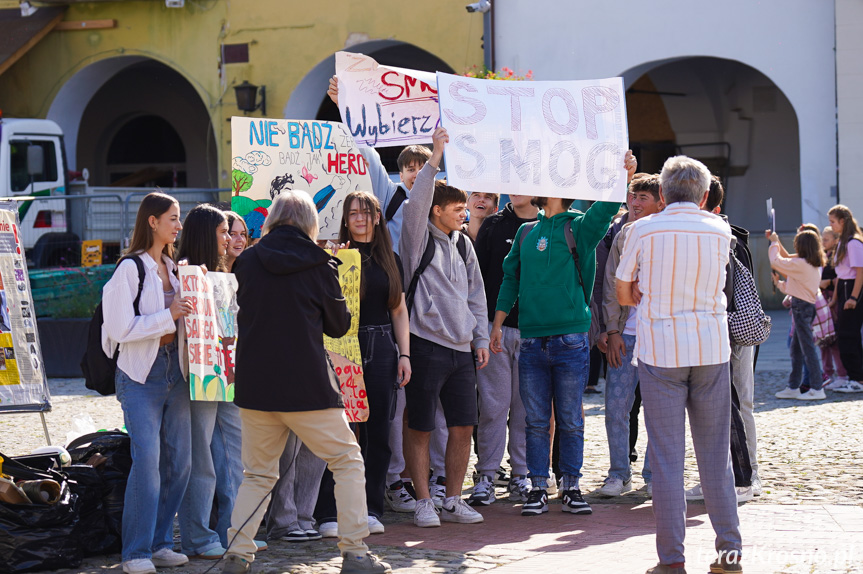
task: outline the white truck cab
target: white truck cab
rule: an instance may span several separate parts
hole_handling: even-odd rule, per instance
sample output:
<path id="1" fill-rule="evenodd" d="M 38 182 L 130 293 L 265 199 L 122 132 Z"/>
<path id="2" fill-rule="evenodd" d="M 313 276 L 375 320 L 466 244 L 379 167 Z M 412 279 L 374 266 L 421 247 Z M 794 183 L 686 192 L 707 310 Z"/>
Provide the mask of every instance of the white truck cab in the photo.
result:
<path id="1" fill-rule="evenodd" d="M 66 202 L 59 200 L 38 200 L 42 196 L 63 196 L 66 192 L 66 169 L 62 130 L 54 121 L 42 119 L 4 119 L 0 116 L 0 200 L 21 197 L 34 197 L 19 202 L 20 234 L 30 263 L 40 267 L 41 262 L 35 259 L 43 259 L 51 250 L 51 245 L 68 240 L 66 210 Z"/>

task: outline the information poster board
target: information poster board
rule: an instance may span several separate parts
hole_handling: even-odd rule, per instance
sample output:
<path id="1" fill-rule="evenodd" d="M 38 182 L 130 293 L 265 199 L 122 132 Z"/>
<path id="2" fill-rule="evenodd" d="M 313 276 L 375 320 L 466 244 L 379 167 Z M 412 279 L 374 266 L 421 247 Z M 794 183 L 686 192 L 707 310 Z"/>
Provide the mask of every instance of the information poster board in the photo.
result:
<path id="1" fill-rule="evenodd" d="M 437 73 L 442 123 L 448 132 L 449 142 L 445 149 L 448 182 L 455 187 L 472 191 L 604 201 L 625 201 L 627 185 L 624 158 L 628 145 L 628 130 L 623 81 L 621 77 L 594 80 L 552 81 L 509 81 L 487 80 Z"/>
<path id="2" fill-rule="evenodd" d="M 192 298 L 193 311 L 184 320 L 187 343 L 186 350 L 189 362 L 189 379 L 191 400 L 233 402 L 234 394 L 234 372 L 237 331 L 236 315 L 239 309 L 236 296 L 237 284 L 236 277 L 232 273 L 204 272 L 200 266 L 180 265 L 179 270 L 181 296 Z"/>
<path id="3" fill-rule="evenodd" d="M 337 122 L 233 117 L 231 121 L 232 133 L 232 210 L 244 218 L 252 238 L 260 238 L 261 228 L 274 198 L 284 190 L 300 190 L 310 194 L 317 208 L 319 221 L 319 239 L 337 239 L 344 199 L 348 193 L 359 190 L 371 192 L 371 181 L 363 158 L 345 126 Z"/>
<path id="4" fill-rule="evenodd" d="M 370 414 L 363 377 L 363 362 L 358 340 L 360 301 L 361 257 L 359 251 L 354 249 L 338 250 L 337 257 L 343 262 L 339 267 L 339 281 L 349 309 L 351 313 L 351 324 L 348 333 L 343 337 L 336 339 L 324 336 L 324 343 L 339 379 L 347 416 L 349 422 L 365 422 Z"/>
<path id="5" fill-rule="evenodd" d="M 19 233 L 17 204 L 13 202 L 0 202 L 0 411 L 46 412 L 51 410 L 50 398 L 41 350 L 26 260 Z"/>

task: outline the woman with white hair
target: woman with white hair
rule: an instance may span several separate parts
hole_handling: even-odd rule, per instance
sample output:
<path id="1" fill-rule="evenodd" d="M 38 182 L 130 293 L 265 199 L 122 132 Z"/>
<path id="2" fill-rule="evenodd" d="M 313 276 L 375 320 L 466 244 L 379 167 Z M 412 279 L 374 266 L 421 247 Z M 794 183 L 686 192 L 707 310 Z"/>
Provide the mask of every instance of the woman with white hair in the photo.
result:
<path id="1" fill-rule="evenodd" d="M 365 497 L 356 494 L 364 492 L 364 467 L 358 443 L 347 422 L 337 377 L 323 345 L 323 336 L 342 337 L 350 327 L 350 315 L 338 281 L 337 266 L 340 262 L 315 244 L 318 229 L 317 212 L 309 194 L 301 191 L 283 191 L 274 201 L 262 229 L 262 239 L 240 255 L 233 269 L 238 281 L 238 331 L 242 333 L 237 345 L 235 404 L 240 407 L 242 426 L 242 460 L 245 474 L 234 506 L 224 573 L 237 574 L 249 572 L 256 548 L 253 540 L 266 510 L 266 501 L 279 475 L 279 461 L 291 430 L 317 456 L 326 461 L 335 478 L 341 553 L 344 559 L 342 572 L 390 572 L 389 566 L 370 553 L 362 540 L 369 535 Z"/>

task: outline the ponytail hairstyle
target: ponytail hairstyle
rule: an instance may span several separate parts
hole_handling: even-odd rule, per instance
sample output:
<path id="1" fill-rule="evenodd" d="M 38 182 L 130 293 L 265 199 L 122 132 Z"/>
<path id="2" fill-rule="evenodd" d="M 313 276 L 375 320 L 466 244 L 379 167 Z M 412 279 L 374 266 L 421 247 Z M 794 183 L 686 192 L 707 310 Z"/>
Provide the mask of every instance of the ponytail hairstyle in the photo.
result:
<path id="1" fill-rule="evenodd" d="M 224 258 L 219 255 L 216 234 L 218 227 L 227 220 L 224 213 L 211 205 L 201 204 L 190 210 L 183 224 L 183 231 L 180 238 L 180 245 L 177 255 L 177 260 L 187 259 L 189 265 L 206 265 L 209 271 L 225 271 Z"/>
<path id="2" fill-rule="evenodd" d="M 152 192 L 145 196 L 141 202 L 137 213 L 129 247 L 123 252 L 123 256 L 131 254 L 142 253 L 149 250 L 154 245 L 153 230 L 150 226 L 149 220 L 150 216 L 159 218 L 170 210 L 175 204 L 179 207 L 179 202 L 174 198 L 161 192 Z M 163 248 L 163 253 L 173 260 L 174 254 L 174 244 L 168 244 Z"/>
<path id="3" fill-rule="evenodd" d="M 798 257 L 805 260 L 809 264 L 816 268 L 823 267 L 825 263 L 823 250 L 820 237 L 818 234 L 810 229 L 805 229 L 797 234 L 794 239 L 794 247 Z"/>
<path id="4" fill-rule="evenodd" d="M 392 246 L 391 238 L 381 211 L 380 203 L 373 194 L 363 191 L 354 191 L 347 195 L 343 204 L 343 214 L 338 241 L 343 244 L 352 239 L 347 224 L 349 214 L 355 199 L 359 204 L 359 210 L 368 213 L 368 224 L 373 224 L 376 213 L 378 217 L 378 224 L 374 226 L 371 244 L 371 259 L 385 271 L 389 281 L 388 308 L 395 309 L 400 305 L 402 296 L 402 278 L 398 268 Z M 360 286 L 360 298 L 364 298 L 366 282 L 361 279 Z M 361 273 L 365 274 L 365 266 L 361 266 Z"/>
<path id="5" fill-rule="evenodd" d="M 847 245 L 853 238 L 863 242 L 863 235 L 850 209 L 842 204 L 833 207 L 828 211 L 828 215 L 832 215 L 836 219 L 842 221 L 842 230 L 839 236 L 839 244 L 834 255 L 834 262 L 837 264 L 843 260 L 847 253 Z"/>

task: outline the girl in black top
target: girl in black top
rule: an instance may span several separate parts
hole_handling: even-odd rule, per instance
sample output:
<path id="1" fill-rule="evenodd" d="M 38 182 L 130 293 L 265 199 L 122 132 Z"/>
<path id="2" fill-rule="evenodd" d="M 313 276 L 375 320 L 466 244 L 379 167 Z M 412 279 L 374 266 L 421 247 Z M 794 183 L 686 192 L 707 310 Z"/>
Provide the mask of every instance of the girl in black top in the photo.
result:
<path id="1" fill-rule="evenodd" d="M 366 192 L 351 192 L 345 199 L 339 239 L 340 247 L 357 249 L 361 255 L 359 342 L 363 358 L 363 372 L 370 413 L 367 422 L 359 424 L 359 440 L 365 462 L 366 494 L 369 516 L 369 529 L 372 534 L 385 532 L 379 519 L 383 513 L 386 478 L 391 452 L 389 445 L 390 422 L 394 413 L 396 389 L 408 383 L 411 375 L 408 314 L 403 289 L 403 272 L 399 258 L 393 251 L 390 236 L 383 218 L 379 202 L 375 196 Z M 323 535 L 328 528 L 335 530 L 336 515 L 332 475 L 328 470 L 323 477 L 315 515 Z"/>

